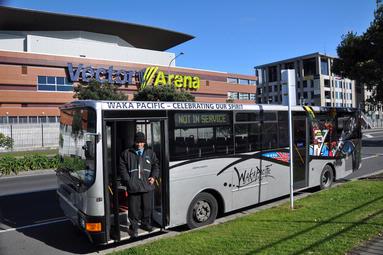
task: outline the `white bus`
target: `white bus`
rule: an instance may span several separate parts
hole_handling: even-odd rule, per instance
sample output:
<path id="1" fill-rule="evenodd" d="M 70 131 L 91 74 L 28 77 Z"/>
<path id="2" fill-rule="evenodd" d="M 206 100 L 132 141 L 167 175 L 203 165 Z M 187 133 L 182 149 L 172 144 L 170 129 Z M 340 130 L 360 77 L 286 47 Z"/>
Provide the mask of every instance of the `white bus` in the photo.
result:
<path id="1" fill-rule="evenodd" d="M 153 210 L 152 217 L 155 231 L 185 224 L 192 228 L 212 223 L 218 215 L 289 194 L 289 160 L 288 109 L 284 106 L 181 102 L 85 101 L 68 103 L 61 108 L 59 150 L 61 161 L 57 173 L 59 202 L 66 216 L 88 236 L 91 242 L 101 244 L 116 242 L 130 238 L 127 202 L 129 195 L 121 184 L 118 166 L 121 152 L 132 145 L 135 133 L 140 130 L 146 134 L 149 146 L 154 150 L 160 161 L 160 176 L 157 180 L 153 198 Z M 335 180 L 346 176 L 360 167 L 361 159 L 361 133 L 359 112 L 355 109 L 296 106 L 293 110 L 293 137 L 294 189 L 298 190 L 318 186 L 326 189 Z M 140 230 L 139 235 L 145 235 L 149 232 Z"/>

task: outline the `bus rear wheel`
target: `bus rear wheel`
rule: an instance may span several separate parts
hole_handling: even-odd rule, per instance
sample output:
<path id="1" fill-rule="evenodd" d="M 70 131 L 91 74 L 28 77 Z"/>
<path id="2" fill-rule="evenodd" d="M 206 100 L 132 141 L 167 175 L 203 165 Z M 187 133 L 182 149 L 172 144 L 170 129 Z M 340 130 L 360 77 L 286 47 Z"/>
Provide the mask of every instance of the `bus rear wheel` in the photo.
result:
<path id="1" fill-rule="evenodd" d="M 187 224 L 190 229 L 196 228 L 207 225 L 213 223 L 217 216 L 218 209 L 218 205 L 216 199 L 212 195 L 208 193 L 202 192 L 195 197 L 192 201 L 189 207 L 187 214 Z"/>
<path id="2" fill-rule="evenodd" d="M 334 179 L 333 170 L 330 165 L 326 165 L 322 171 L 320 178 L 320 189 L 326 189 L 331 187 L 333 183 Z"/>

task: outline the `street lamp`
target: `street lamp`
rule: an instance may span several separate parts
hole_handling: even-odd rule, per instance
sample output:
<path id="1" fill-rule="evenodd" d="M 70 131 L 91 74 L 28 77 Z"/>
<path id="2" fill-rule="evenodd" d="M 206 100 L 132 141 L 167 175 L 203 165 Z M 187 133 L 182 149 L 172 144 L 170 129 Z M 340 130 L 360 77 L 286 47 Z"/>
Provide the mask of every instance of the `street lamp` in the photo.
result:
<path id="1" fill-rule="evenodd" d="M 178 54 L 173 58 L 171 60 L 169 63 L 168 68 L 168 73 L 169 75 L 171 65 L 174 60 L 175 62 L 175 59 L 182 55 L 184 55 L 184 52 L 181 52 Z"/>

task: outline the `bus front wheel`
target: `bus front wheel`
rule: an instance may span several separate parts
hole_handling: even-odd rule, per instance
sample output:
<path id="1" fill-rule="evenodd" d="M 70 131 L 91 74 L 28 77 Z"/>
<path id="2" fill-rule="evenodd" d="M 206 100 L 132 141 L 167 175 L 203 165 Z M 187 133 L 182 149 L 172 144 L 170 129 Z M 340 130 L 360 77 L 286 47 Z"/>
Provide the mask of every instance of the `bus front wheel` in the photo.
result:
<path id="1" fill-rule="evenodd" d="M 218 205 L 216 200 L 213 195 L 208 193 L 202 192 L 195 197 L 192 201 L 189 207 L 187 214 L 187 224 L 190 229 L 196 228 L 207 225 L 213 223 L 216 218 L 218 210 Z"/>
<path id="2" fill-rule="evenodd" d="M 320 178 L 320 189 L 326 189 L 331 187 L 333 183 L 334 178 L 333 171 L 332 167 L 328 165 L 326 165 L 322 171 Z"/>

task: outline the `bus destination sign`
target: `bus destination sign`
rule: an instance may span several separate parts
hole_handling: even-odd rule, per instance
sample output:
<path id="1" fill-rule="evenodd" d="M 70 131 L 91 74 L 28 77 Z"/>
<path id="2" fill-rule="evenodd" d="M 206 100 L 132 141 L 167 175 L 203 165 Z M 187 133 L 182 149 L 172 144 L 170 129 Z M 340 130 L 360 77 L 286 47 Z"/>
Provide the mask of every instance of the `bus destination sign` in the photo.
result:
<path id="1" fill-rule="evenodd" d="M 175 122 L 175 126 L 176 128 L 185 127 L 206 126 L 217 126 L 226 125 L 230 124 L 230 120 L 229 113 L 221 113 L 223 112 L 215 113 L 200 113 L 196 112 L 198 113 L 176 113 L 174 116 Z"/>

